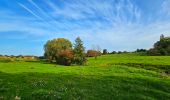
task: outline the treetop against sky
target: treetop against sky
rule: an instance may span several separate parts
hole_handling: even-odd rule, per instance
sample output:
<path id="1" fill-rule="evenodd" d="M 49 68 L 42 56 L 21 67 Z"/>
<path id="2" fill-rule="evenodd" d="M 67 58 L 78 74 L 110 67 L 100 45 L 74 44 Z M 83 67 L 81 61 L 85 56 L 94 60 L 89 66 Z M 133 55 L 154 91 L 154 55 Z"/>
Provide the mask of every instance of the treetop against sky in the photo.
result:
<path id="1" fill-rule="evenodd" d="M 12 54 L 16 55 L 23 54 L 43 55 L 43 46 L 47 40 L 55 38 L 63 37 L 68 39 L 73 42 L 76 37 L 81 37 L 84 42 L 86 49 L 91 48 L 92 45 L 98 45 L 102 48 L 106 48 L 111 51 L 114 50 L 134 50 L 138 48 L 151 48 L 153 44 L 159 39 L 160 34 L 164 34 L 166 36 L 170 36 L 170 0 L 0 0 L 0 54 Z"/>

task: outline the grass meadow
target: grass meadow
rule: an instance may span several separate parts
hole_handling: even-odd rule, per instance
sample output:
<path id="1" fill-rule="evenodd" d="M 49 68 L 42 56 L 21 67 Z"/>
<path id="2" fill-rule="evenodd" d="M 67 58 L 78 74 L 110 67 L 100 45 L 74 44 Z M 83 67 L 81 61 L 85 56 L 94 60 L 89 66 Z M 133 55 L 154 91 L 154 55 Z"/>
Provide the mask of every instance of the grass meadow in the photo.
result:
<path id="1" fill-rule="evenodd" d="M 6 62 L 2 60 L 0 62 L 0 100 L 14 100 L 16 96 L 23 100 L 122 100 L 126 99 L 131 100 L 166 100 L 170 99 L 170 56 L 141 56 L 133 54 L 115 54 L 111 55 L 104 55 L 97 58 L 89 58 L 86 64 L 82 66 L 78 66 L 74 65 L 70 66 L 65 66 L 47 63 L 43 61 L 8 61 Z"/>

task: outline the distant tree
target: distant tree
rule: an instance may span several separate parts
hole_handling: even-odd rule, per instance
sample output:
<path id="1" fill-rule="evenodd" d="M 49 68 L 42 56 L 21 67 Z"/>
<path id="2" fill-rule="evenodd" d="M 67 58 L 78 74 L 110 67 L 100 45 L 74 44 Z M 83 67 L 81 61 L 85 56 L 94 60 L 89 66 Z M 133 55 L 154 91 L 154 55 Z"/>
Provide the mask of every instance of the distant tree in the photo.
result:
<path id="1" fill-rule="evenodd" d="M 129 53 L 127 51 L 123 51 L 123 53 Z"/>
<path id="2" fill-rule="evenodd" d="M 164 35 L 162 34 L 161 33 L 160 40 L 160 41 L 164 39 Z"/>
<path id="3" fill-rule="evenodd" d="M 10 57 L 8 55 L 4 55 L 6 57 Z"/>
<path id="4" fill-rule="evenodd" d="M 123 51 L 118 51 L 118 54 L 121 54 L 122 52 Z"/>
<path id="5" fill-rule="evenodd" d="M 162 55 L 158 52 L 159 51 L 153 48 L 151 48 L 151 49 L 147 51 L 147 54 L 152 56 L 157 55 Z"/>
<path id="6" fill-rule="evenodd" d="M 101 47 L 98 45 L 96 45 L 96 49 L 93 49 L 97 51 L 97 56 L 101 56 L 102 55 L 101 51 Z"/>
<path id="7" fill-rule="evenodd" d="M 73 52 L 74 53 L 73 58 L 73 63 L 80 65 L 81 65 L 86 62 L 85 48 L 83 45 L 83 41 L 79 38 L 81 37 L 77 37 L 75 41 Z"/>
<path id="8" fill-rule="evenodd" d="M 92 49 L 89 50 L 93 50 L 98 52 L 97 55 L 98 56 L 102 55 L 101 50 L 102 50 L 100 46 L 98 45 L 92 45 Z"/>
<path id="9" fill-rule="evenodd" d="M 89 57 L 93 57 L 97 58 L 98 54 L 98 51 L 94 50 L 88 50 L 86 56 Z"/>
<path id="10" fill-rule="evenodd" d="M 144 49 L 138 49 L 134 52 L 146 52 L 148 50 Z"/>
<path id="11" fill-rule="evenodd" d="M 18 55 L 17 58 L 24 58 L 24 56 L 22 55 Z"/>
<path id="12" fill-rule="evenodd" d="M 45 53 L 44 54 L 45 58 L 51 62 L 56 62 L 58 64 L 66 65 L 70 65 L 71 63 L 71 61 L 73 56 L 72 51 L 72 45 L 70 41 L 66 39 L 62 38 L 57 38 L 59 39 L 55 39 L 47 41 L 47 42 L 44 46 Z"/>
<path id="13" fill-rule="evenodd" d="M 148 54 L 151 55 L 170 55 L 170 49 L 169 51 L 170 47 L 170 37 L 164 37 L 163 33 L 160 37 L 160 40 L 155 43 L 153 48 L 148 51 Z"/>
<path id="14" fill-rule="evenodd" d="M 87 53 L 88 54 L 89 52 L 91 56 L 92 53 L 93 56 L 93 58 L 94 56 L 96 60 L 97 58 L 97 57 L 102 55 L 100 46 L 98 45 L 92 45 L 92 49 L 88 50 Z"/>
<path id="15" fill-rule="evenodd" d="M 16 57 L 14 55 L 10 55 L 11 59 L 12 58 Z"/>
<path id="16" fill-rule="evenodd" d="M 102 49 L 101 48 L 99 45 L 96 45 L 96 51 L 101 52 Z"/>
<path id="17" fill-rule="evenodd" d="M 45 57 L 43 56 L 39 56 L 38 59 L 45 59 Z"/>
<path id="18" fill-rule="evenodd" d="M 108 54 L 108 53 L 107 49 L 103 49 L 103 53 L 104 55 L 107 54 Z"/>
<path id="19" fill-rule="evenodd" d="M 116 51 L 112 51 L 112 52 L 109 53 L 111 54 L 116 54 L 117 52 Z"/>

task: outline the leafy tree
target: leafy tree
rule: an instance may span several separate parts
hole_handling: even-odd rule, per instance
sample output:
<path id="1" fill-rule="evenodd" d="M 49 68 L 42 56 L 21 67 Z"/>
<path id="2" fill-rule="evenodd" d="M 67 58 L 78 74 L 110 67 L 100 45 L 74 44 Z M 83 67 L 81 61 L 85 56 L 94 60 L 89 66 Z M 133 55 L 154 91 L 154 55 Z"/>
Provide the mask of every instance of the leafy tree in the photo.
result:
<path id="1" fill-rule="evenodd" d="M 86 55 L 88 56 L 86 57 L 96 57 L 98 55 L 98 51 L 94 50 L 88 50 Z"/>
<path id="2" fill-rule="evenodd" d="M 66 39 L 62 38 L 57 38 L 59 39 L 55 39 L 47 41 L 47 42 L 44 46 L 45 53 L 44 54 L 45 58 L 51 62 L 55 62 L 59 64 L 65 65 L 69 65 L 71 64 L 72 54 L 72 45 L 70 41 Z"/>
<path id="3" fill-rule="evenodd" d="M 138 49 L 134 52 L 146 52 L 148 50 L 144 49 Z"/>
<path id="4" fill-rule="evenodd" d="M 118 51 L 118 54 L 121 54 L 122 52 L 123 51 Z"/>
<path id="5" fill-rule="evenodd" d="M 103 49 L 103 53 L 104 55 L 107 54 L 108 54 L 108 53 L 107 49 Z"/>
<path id="6" fill-rule="evenodd" d="M 90 52 L 94 58 L 95 57 L 96 60 L 97 58 L 97 57 L 102 55 L 100 46 L 98 45 L 92 45 L 92 49 L 89 50 L 89 54 Z M 87 53 L 88 53 L 88 52 L 87 51 Z"/>
<path id="7" fill-rule="evenodd" d="M 116 54 L 117 52 L 116 51 L 112 51 L 112 52 L 109 53 L 111 54 Z"/>
<path id="8" fill-rule="evenodd" d="M 81 39 L 79 38 L 81 37 L 77 37 L 75 41 L 73 52 L 74 54 L 73 59 L 73 63 L 81 65 L 84 63 L 85 63 L 86 59 L 85 52 L 85 46 L 84 48 L 83 43 Z"/>
<path id="9" fill-rule="evenodd" d="M 164 37 L 164 35 L 161 35 L 160 38 L 160 40 L 155 43 L 153 48 L 148 51 L 148 54 L 151 55 L 170 55 L 170 49 L 169 51 L 170 47 L 170 37 Z"/>

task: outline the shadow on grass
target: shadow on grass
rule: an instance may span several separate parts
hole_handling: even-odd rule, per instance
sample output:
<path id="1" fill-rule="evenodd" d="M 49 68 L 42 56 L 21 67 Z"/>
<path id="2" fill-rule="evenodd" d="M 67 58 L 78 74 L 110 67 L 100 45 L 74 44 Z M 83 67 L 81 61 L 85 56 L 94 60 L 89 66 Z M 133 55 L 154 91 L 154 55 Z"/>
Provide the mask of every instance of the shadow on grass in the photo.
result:
<path id="1" fill-rule="evenodd" d="M 48 64 L 55 64 L 56 66 L 56 63 L 55 62 L 51 62 L 42 60 L 38 60 L 36 61 L 24 61 L 26 62 L 35 63 Z"/>
<path id="2" fill-rule="evenodd" d="M 7 60 L 0 60 L 0 63 L 8 63 L 13 61 Z"/>
<path id="3" fill-rule="evenodd" d="M 125 99 L 134 100 L 138 99 L 139 100 L 147 99 L 168 100 L 170 97 L 170 84 L 167 84 L 170 82 L 168 79 L 168 82 L 164 80 L 156 80 L 137 78 L 129 78 L 125 76 L 124 77 L 120 76 L 95 76 L 91 75 L 91 76 L 84 75 L 54 74 L 48 73 L 44 74 L 40 73 L 30 73 L 14 74 L 10 74 L 0 72 L 0 100 L 10 100 L 14 99 L 15 96 L 19 96 L 23 100 L 55 100 L 59 99 L 70 100 L 103 100 L 108 99 L 106 100 L 116 99 L 114 100 L 120 99 L 124 100 Z"/>
<path id="4" fill-rule="evenodd" d="M 147 70 L 152 70 L 157 72 L 164 73 L 168 75 L 170 75 L 170 65 L 155 65 L 151 64 L 139 63 L 111 63 L 107 65 L 123 65 L 131 67 L 139 68 L 143 68 Z"/>

